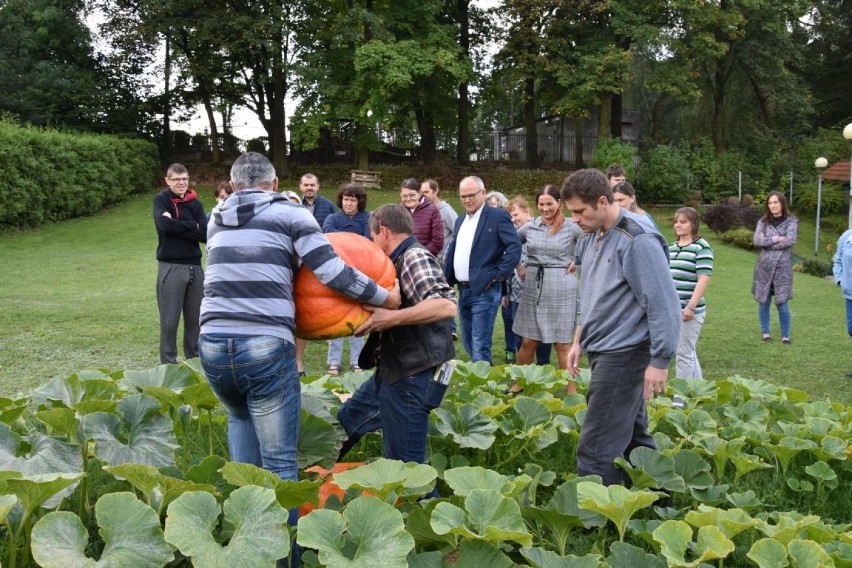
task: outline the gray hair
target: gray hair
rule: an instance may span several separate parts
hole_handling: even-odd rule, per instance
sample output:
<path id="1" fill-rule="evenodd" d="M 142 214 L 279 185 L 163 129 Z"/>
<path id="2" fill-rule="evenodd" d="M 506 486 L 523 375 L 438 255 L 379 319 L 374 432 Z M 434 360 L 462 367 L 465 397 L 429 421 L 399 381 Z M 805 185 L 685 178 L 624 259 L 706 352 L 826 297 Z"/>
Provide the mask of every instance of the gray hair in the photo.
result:
<path id="1" fill-rule="evenodd" d="M 465 181 L 470 180 L 474 182 L 479 191 L 485 190 L 485 185 L 482 179 L 476 176 L 467 176 L 461 180 L 460 185 Z"/>
<path id="2" fill-rule="evenodd" d="M 243 154 L 233 163 L 230 174 L 231 180 L 237 190 L 262 186 L 271 186 L 275 183 L 276 175 L 275 168 L 266 156 L 256 152 L 247 152 Z"/>
<path id="3" fill-rule="evenodd" d="M 486 201 L 490 206 L 501 208 L 505 208 L 508 203 L 508 199 L 506 197 L 502 192 L 496 191 L 492 191 L 487 193 L 486 197 Z M 496 203 L 492 203 L 493 199 Z"/>

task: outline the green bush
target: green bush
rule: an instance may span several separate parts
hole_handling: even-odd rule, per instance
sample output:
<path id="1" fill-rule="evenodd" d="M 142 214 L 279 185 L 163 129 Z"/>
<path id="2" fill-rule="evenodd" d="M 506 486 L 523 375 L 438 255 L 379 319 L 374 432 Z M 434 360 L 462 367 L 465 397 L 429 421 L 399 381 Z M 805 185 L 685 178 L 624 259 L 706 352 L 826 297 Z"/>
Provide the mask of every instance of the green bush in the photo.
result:
<path id="1" fill-rule="evenodd" d="M 674 146 L 660 145 L 650 150 L 644 158 L 641 173 L 641 189 L 643 198 L 646 202 L 661 203 L 683 203 L 688 195 L 689 164 L 681 150 Z"/>
<path id="2" fill-rule="evenodd" d="M 20 127 L 9 122 L 0 121 L 0 197 L 0 228 L 22 228 L 93 213 L 122 201 L 132 194 L 150 190 L 159 173 L 157 148 L 151 142 L 115 136 L 65 133 L 52 130 Z"/>
<path id="3" fill-rule="evenodd" d="M 634 166 L 634 158 L 637 152 L 635 147 L 616 138 L 610 138 L 598 142 L 595 148 L 593 156 L 590 165 L 603 171 L 611 164 L 618 164 L 625 168 L 628 180 L 632 180 L 636 179 L 636 172 Z"/>
<path id="4" fill-rule="evenodd" d="M 845 194 L 845 188 L 841 185 L 837 183 L 829 183 L 823 182 L 821 200 L 821 214 L 826 215 L 844 212 L 847 210 L 847 198 Z M 803 183 L 797 184 L 794 196 L 796 211 L 800 214 L 815 214 L 817 208 L 818 192 L 818 184 L 816 180 Z"/>
<path id="5" fill-rule="evenodd" d="M 753 243 L 754 232 L 755 231 L 743 228 L 738 228 L 726 231 L 719 234 L 719 238 L 724 242 L 742 249 L 751 251 L 756 250 L 756 248 Z"/>
<path id="6" fill-rule="evenodd" d="M 808 258 L 793 267 L 795 271 L 821 278 L 828 276 L 832 274 L 832 263 L 815 258 Z"/>

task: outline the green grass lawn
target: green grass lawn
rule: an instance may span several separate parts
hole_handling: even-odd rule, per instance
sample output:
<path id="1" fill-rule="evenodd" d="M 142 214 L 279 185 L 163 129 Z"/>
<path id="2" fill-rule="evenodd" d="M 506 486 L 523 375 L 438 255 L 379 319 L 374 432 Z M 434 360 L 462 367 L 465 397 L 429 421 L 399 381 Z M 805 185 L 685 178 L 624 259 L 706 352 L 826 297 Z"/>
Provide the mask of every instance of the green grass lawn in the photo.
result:
<path id="1" fill-rule="evenodd" d="M 152 192 L 101 214 L 0 237 L 0 365 L 0 396 L 22 395 L 56 375 L 66 375 L 83 369 L 104 368 L 113 370 L 150 368 L 158 364 L 158 321 L 155 292 L 156 266 L 156 237 L 151 215 Z M 750 291 L 755 254 L 722 245 L 709 234 L 716 256 L 716 269 L 708 294 L 708 317 L 698 347 L 706 378 L 715 379 L 736 375 L 801 388 L 815 397 L 850 403 L 850 380 L 844 376 L 852 369 L 852 353 L 846 332 L 844 306 L 839 290 L 829 281 L 797 273 L 794 285 L 792 346 L 761 342 L 756 307 Z M 308 372 L 322 373 L 325 369 L 326 344 L 315 342 L 307 350 Z M 370 208 L 398 200 L 397 190 L 370 190 Z M 502 363 L 503 341 L 502 323 L 498 315 L 494 339 L 495 363 Z M 813 255 L 813 225 L 803 220 L 798 254 L 805 257 L 808 231 Z M 651 210 L 663 230 L 670 231 L 670 210 Z M 836 241 L 837 235 L 822 234 L 821 243 Z M 209 187 L 200 190 L 209 211 Z M 773 333 L 778 338 L 777 314 L 773 311 Z M 449 201 L 460 211 L 457 197 Z"/>

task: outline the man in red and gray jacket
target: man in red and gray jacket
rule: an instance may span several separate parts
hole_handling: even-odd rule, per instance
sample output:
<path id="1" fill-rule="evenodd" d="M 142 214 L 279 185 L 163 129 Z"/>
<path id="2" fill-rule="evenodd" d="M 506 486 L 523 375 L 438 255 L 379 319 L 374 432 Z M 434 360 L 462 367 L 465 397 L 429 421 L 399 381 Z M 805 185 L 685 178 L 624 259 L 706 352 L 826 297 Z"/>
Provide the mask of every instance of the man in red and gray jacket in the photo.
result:
<path id="1" fill-rule="evenodd" d="M 200 308 L 204 293 L 204 273 L 201 266 L 201 249 L 199 244 L 207 241 L 207 218 L 196 192 L 189 188 L 189 176 L 185 166 L 176 163 L 169 166 L 165 179 L 167 187 L 153 199 L 153 215 L 158 237 L 156 256 L 158 263 L 158 271 L 156 288 L 160 325 L 160 363 L 177 363 L 177 331 L 182 313 L 184 320 L 183 350 L 185 358 L 190 359 L 198 356 L 198 347 Z"/>

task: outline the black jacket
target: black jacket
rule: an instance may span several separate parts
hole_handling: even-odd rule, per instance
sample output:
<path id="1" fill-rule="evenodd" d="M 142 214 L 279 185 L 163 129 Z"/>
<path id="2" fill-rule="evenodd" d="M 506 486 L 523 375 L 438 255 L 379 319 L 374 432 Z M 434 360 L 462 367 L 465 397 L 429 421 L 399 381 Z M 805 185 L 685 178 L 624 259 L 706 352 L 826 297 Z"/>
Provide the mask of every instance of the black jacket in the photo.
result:
<path id="1" fill-rule="evenodd" d="M 197 192 L 188 189 L 182 200 L 168 188 L 155 196 L 153 202 L 153 215 L 158 237 L 156 260 L 170 263 L 200 265 L 202 256 L 199 244 L 207 241 L 207 219 L 203 206 L 197 198 Z M 164 216 L 162 212 L 168 212 L 172 218 Z"/>

